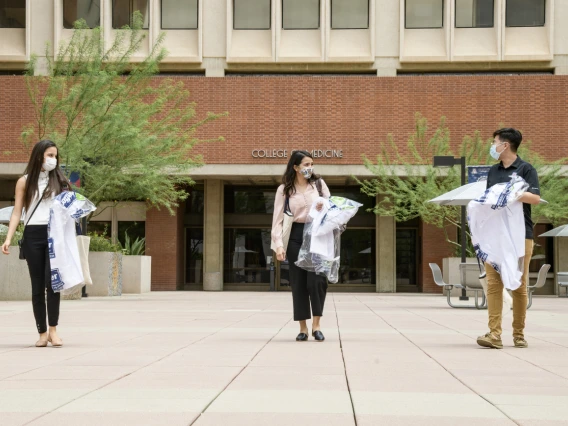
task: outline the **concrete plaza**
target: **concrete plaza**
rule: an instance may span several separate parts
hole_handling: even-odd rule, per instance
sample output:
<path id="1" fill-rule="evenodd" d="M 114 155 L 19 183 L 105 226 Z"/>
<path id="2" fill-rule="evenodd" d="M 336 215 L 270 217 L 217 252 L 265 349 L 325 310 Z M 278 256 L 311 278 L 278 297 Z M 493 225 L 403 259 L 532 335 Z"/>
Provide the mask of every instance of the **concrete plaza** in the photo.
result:
<path id="1" fill-rule="evenodd" d="M 329 294 L 322 326 L 327 341 L 294 342 L 298 329 L 291 317 L 291 295 L 287 293 L 236 293 L 170 292 L 112 298 L 94 298 L 62 302 L 60 333 L 66 345 L 61 349 L 31 347 L 36 339 L 30 302 L 0 302 L 0 425 L 234 425 L 452 425 L 568 425 L 568 299 L 536 298 L 529 312 L 527 324 L 528 349 L 513 349 L 509 315 L 504 322 L 504 350 L 478 349 L 474 338 L 485 332 L 487 311 L 450 309 L 441 295 Z"/>

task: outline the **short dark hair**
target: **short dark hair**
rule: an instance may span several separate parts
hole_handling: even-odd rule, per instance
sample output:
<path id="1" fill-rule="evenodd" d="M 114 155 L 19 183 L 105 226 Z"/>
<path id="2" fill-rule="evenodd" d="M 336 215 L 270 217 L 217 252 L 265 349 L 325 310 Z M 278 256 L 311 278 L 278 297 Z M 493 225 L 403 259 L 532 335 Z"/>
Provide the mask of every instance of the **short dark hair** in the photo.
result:
<path id="1" fill-rule="evenodd" d="M 493 138 L 498 137 L 503 142 L 508 142 L 511 146 L 513 151 L 516 153 L 522 141 L 522 136 L 521 132 L 513 128 L 502 128 L 497 130 L 493 133 Z"/>

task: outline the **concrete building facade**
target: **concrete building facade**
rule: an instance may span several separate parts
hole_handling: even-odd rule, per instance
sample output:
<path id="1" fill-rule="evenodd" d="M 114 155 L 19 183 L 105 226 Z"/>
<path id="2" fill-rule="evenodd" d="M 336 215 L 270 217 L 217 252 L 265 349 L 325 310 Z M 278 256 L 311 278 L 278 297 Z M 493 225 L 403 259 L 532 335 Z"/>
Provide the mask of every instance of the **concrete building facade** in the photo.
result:
<path id="1" fill-rule="evenodd" d="M 148 253 L 152 256 L 152 289 L 267 290 L 272 280 L 277 290 L 288 290 L 287 266 L 276 263 L 272 272 L 269 238 L 273 197 L 291 150 L 313 150 L 318 174 L 322 174 L 333 192 L 361 200 L 368 209 L 377 201 L 362 195 L 353 177 L 372 177 L 363 164 L 362 155 L 372 158 L 380 153 L 388 134 L 402 147 L 413 130 L 415 112 L 423 113 L 433 126 L 445 115 L 455 144 L 477 131 L 488 137 L 500 124 L 520 127 L 537 150 L 550 159 L 568 156 L 568 75 L 568 29 L 562 24 L 568 16 L 568 3 L 557 0 L 92 0 L 62 0 L 34 1 L 0 0 L 0 206 L 11 204 L 15 181 L 23 170 L 29 151 L 18 141 L 23 126 L 29 124 L 32 112 L 21 73 L 33 53 L 41 56 L 38 72 L 42 73 L 42 55 L 53 55 L 53 47 L 46 52 L 46 42 L 55 47 L 70 36 L 73 21 L 83 17 L 91 27 L 102 25 L 107 44 L 136 9 L 142 13 L 148 38 L 138 57 L 142 58 L 161 31 L 166 33 L 165 45 L 170 53 L 160 71 L 184 83 L 197 103 L 199 114 L 228 111 L 230 115 L 206 127 L 200 137 L 224 136 L 226 141 L 197 146 L 207 165 L 191 173 L 198 185 L 189 189 L 190 196 L 172 218 L 166 211 L 147 210 L 139 203 L 126 203 L 120 208 L 108 209 L 91 224 L 94 230 L 107 227 L 109 234 L 120 237 L 126 231 L 146 236 Z M 344 234 L 343 270 L 335 290 L 391 292 L 410 291 L 437 292 L 427 264 L 452 255 L 441 231 L 417 220 L 402 223 L 362 211 Z M 552 241 L 539 241 L 541 258 L 535 259 L 531 271 L 559 257 Z M 555 293 L 553 279 L 543 291 Z"/>

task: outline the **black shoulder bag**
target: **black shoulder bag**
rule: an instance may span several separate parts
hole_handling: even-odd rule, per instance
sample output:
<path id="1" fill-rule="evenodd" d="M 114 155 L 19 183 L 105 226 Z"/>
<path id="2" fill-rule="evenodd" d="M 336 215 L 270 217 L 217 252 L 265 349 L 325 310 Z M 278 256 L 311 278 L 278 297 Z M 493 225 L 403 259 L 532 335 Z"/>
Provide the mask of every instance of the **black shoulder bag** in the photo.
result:
<path id="1" fill-rule="evenodd" d="M 43 198 L 47 189 L 47 185 L 38 202 L 33 210 L 31 214 L 24 225 L 24 229 L 22 232 L 22 238 L 18 241 L 19 251 L 19 259 L 24 260 L 25 260 L 25 256 L 23 248 L 24 238 L 24 234 L 25 228 L 31 219 L 36 210 L 39 205 L 43 200 Z"/>

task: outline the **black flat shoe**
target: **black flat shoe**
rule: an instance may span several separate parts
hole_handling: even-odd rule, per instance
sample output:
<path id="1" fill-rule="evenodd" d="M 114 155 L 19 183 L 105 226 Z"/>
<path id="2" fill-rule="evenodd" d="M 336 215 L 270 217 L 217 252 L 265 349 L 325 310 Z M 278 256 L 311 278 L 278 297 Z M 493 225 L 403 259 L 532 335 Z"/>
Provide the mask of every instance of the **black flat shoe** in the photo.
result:
<path id="1" fill-rule="evenodd" d="M 305 333 L 299 333 L 297 337 L 296 336 L 296 341 L 307 341 L 308 339 L 308 335 Z"/>
<path id="2" fill-rule="evenodd" d="M 324 341 L 325 339 L 324 335 L 323 334 L 320 330 L 315 330 L 317 331 L 313 331 L 312 334 L 316 341 Z"/>

